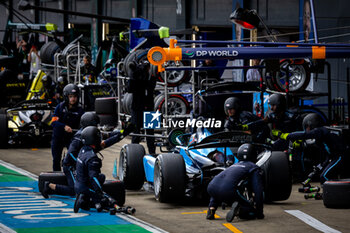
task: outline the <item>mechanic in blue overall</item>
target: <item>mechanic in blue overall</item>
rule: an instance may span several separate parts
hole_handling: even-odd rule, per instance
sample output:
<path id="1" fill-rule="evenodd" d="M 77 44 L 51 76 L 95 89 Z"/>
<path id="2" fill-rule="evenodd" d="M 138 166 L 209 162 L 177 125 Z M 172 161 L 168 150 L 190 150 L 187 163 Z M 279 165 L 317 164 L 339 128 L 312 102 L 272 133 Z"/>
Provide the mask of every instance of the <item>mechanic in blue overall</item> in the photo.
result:
<path id="1" fill-rule="evenodd" d="M 47 181 L 45 183 L 42 191 L 42 195 L 47 199 L 49 194 L 54 194 L 71 196 L 75 195 L 74 187 L 76 171 L 76 163 L 79 152 L 83 145 L 81 138 L 81 134 L 84 129 L 89 126 L 95 126 L 97 127 L 100 121 L 99 117 L 96 113 L 92 112 L 87 112 L 82 115 L 80 122 L 81 127 L 78 131 L 74 136 L 70 145 L 69 146 L 67 153 L 63 161 L 63 170 L 67 179 L 67 185 L 63 185 L 51 183 Z M 131 130 L 130 125 L 123 130 L 113 131 L 106 140 L 102 141 L 98 149 L 101 150 L 111 146 L 123 139 Z"/>
<path id="2" fill-rule="evenodd" d="M 237 152 L 238 163 L 232 165 L 222 172 L 217 175 L 209 184 L 207 190 L 211 198 L 206 218 L 210 220 L 215 219 L 215 213 L 219 205 L 223 203 L 233 203 L 231 210 L 227 213 L 226 220 L 230 222 L 237 216 L 242 219 L 253 219 L 257 218 L 260 219 L 264 218 L 263 209 L 263 175 L 262 171 L 254 162 L 256 161 L 257 153 L 253 145 L 247 143 L 240 146 Z M 242 189 L 247 182 L 254 194 L 254 203 L 252 203 L 243 196 Z"/>
<path id="3" fill-rule="evenodd" d="M 225 122 L 224 126 L 224 130 L 227 132 L 235 130 L 240 130 L 242 129 L 242 125 L 245 125 L 251 122 L 257 121 L 261 119 L 260 118 L 252 113 L 247 111 L 243 111 L 240 99 L 236 97 L 230 97 L 225 101 L 224 106 L 224 110 L 226 114 L 228 117 Z M 269 132 L 269 128 L 265 125 L 265 127 L 263 126 L 257 130 L 251 130 L 254 132 L 252 132 L 255 137 L 254 141 L 259 142 L 264 142 Z"/>
<path id="4" fill-rule="evenodd" d="M 76 85 L 72 84 L 67 84 L 63 90 L 64 96 L 64 101 L 56 106 L 52 119 L 52 123 L 53 131 L 51 147 L 52 154 L 53 160 L 53 171 L 61 171 L 61 160 L 62 152 L 64 147 L 69 148 L 69 145 L 74 135 L 73 130 L 79 128 L 80 119 L 84 112 L 82 108 L 79 104 L 79 89 Z"/>
<path id="5" fill-rule="evenodd" d="M 241 103 L 239 98 L 235 97 L 230 97 L 225 101 L 224 106 L 224 110 L 226 114 L 228 117 L 226 120 L 224 125 L 225 131 L 239 130 L 241 129 L 241 125 L 250 123 L 251 122 L 261 119 L 252 113 L 247 111 L 243 111 L 242 108 Z"/>
<path id="6" fill-rule="evenodd" d="M 267 125 L 269 125 L 271 132 L 270 136 L 274 139 L 276 139 L 274 133 L 276 131 L 280 131 L 284 133 L 293 132 L 297 130 L 302 130 L 302 119 L 299 114 L 291 112 L 286 109 L 286 101 L 285 97 L 281 94 L 273 94 L 268 98 L 268 103 L 270 106 L 270 111 L 266 114 L 265 118 L 254 122 L 252 122 L 242 126 L 243 130 L 252 130 L 252 131 L 261 129 Z M 283 151 L 288 149 L 288 142 L 284 141 L 278 138 L 273 144 L 272 151 Z"/>
<path id="7" fill-rule="evenodd" d="M 74 207 L 74 212 L 77 213 L 80 208 L 86 210 L 90 209 L 91 204 L 93 204 L 98 212 L 101 212 L 103 208 L 102 205 L 102 200 L 104 196 L 104 193 L 102 189 L 102 186 L 105 180 L 105 175 L 101 173 L 102 159 L 97 155 L 102 139 L 101 134 L 97 127 L 93 126 L 88 126 L 82 131 L 81 135 L 81 139 L 84 145 L 80 151 L 77 159 L 76 170 L 76 175 L 75 190 L 77 195 Z"/>
<path id="8" fill-rule="evenodd" d="M 55 96 L 54 98 L 57 104 L 58 104 L 64 101 L 63 94 L 63 90 L 66 85 L 67 85 L 67 81 L 65 77 L 63 76 L 59 76 L 57 79 L 57 83 L 55 87 Z"/>
<path id="9" fill-rule="evenodd" d="M 41 97 L 41 99 L 50 99 L 50 100 L 54 98 L 55 94 L 55 88 L 56 84 L 55 83 L 52 79 L 50 75 L 45 75 L 42 77 L 43 89 L 43 93 Z"/>
<path id="10" fill-rule="evenodd" d="M 302 125 L 303 125 L 304 131 L 289 133 L 282 133 L 277 136 L 288 141 L 295 141 L 300 140 L 315 139 L 316 146 L 321 149 L 322 157 L 325 158 L 323 162 L 318 165 L 314 167 L 314 171 L 310 173 L 307 180 L 303 182 L 304 186 L 308 185 L 313 177 L 321 172 L 320 179 L 320 183 L 322 184 L 331 178 L 336 178 L 343 163 L 346 150 L 344 143 L 341 137 L 333 133 L 328 129 L 322 126 L 323 121 L 317 113 L 311 113 L 304 117 Z"/>
<path id="11" fill-rule="evenodd" d="M 150 64 L 147 62 L 142 62 L 138 63 L 134 62 L 130 62 L 129 67 L 129 75 L 130 79 L 128 85 L 128 92 L 133 94 L 133 97 L 131 107 L 131 121 L 135 126 L 134 134 L 139 134 L 141 129 L 143 126 L 143 111 L 154 111 L 154 91 L 156 84 L 156 77 L 150 74 Z M 149 154 L 156 154 L 155 138 L 153 137 L 146 137 L 146 140 Z M 132 143 L 136 143 L 138 144 L 142 139 L 138 136 L 132 136 Z M 150 135 L 154 135 L 154 129 L 146 129 L 146 134 Z"/>

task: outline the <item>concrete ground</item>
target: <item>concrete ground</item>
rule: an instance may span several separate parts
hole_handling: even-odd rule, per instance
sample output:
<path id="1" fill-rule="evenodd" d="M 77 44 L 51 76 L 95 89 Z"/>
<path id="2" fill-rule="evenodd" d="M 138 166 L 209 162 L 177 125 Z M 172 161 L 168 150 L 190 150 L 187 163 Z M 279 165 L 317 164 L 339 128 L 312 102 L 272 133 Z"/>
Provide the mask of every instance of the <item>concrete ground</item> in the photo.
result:
<path id="1" fill-rule="evenodd" d="M 154 198 L 154 194 L 144 191 L 127 191 L 126 204 L 136 208 L 136 212 L 135 217 L 150 223 L 166 231 L 173 232 L 249 232 L 253 233 L 268 232 L 309 232 L 307 233 L 320 232 L 315 228 L 310 226 L 299 219 L 286 212 L 286 210 L 298 210 L 316 219 L 329 227 L 328 230 L 325 225 L 320 231 L 327 232 L 350 232 L 350 209 L 329 209 L 324 207 L 322 200 L 305 200 L 302 194 L 297 192 L 300 185 L 294 185 L 291 197 L 286 201 L 270 204 L 266 204 L 264 208 L 265 219 L 261 220 L 247 221 L 235 219 L 232 223 L 227 225 L 225 217 L 228 210 L 223 210 L 219 209 L 216 214 L 220 217 L 215 220 L 209 221 L 205 219 L 207 206 L 204 204 L 189 203 L 175 204 L 166 204 L 157 202 Z M 0 149 L 0 159 L 9 163 L 38 175 L 43 171 L 50 171 L 52 168 L 51 153 L 50 148 L 40 148 L 36 149 L 28 148 L 17 149 Z M 104 156 L 102 172 L 107 176 L 107 179 L 113 179 L 112 174 L 114 160 L 119 156 L 121 146 L 131 141 L 127 138 L 119 143 L 101 152 Z"/>

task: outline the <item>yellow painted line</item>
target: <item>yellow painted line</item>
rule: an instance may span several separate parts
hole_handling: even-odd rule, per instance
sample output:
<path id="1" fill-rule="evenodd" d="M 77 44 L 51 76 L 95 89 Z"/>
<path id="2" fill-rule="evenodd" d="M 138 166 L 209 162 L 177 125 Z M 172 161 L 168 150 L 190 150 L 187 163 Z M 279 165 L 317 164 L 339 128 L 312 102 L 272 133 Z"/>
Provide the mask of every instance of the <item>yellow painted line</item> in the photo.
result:
<path id="1" fill-rule="evenodd" d="M 235 233 L 244 233 L 238 229 L 231 224 L 229 223 L 224 223 L 223 225 L 230 230 Z"/>
<path id="2" fill-rule="evenodd" d="M 199 212 L 184 212 L 180 214 L 198 214 L 207 213 L 206 209 L 205 211 Z"/>
<path id="3" fill-rule="evenodd" d="M 207 210 L 205 210 L 201 212 L 182 212 L 181 214 L 185 215 L 186 214 L 206 214 L 207 212 Z M 217 218 L 221 218 L 219 215 L 215 214 L 214 217 Z"/>
<path id="4" fill-rule="evenodd" d="M 37 148 L 32 148 L 32 151 L 37 151 L 39 149 Z"/>

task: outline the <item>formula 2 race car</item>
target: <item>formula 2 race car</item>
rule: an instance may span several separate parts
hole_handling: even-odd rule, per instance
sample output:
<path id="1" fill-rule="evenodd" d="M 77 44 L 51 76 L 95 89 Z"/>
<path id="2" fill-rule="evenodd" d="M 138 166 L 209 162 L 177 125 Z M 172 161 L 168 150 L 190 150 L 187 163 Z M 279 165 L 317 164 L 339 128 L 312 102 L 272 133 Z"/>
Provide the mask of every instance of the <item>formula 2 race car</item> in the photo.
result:
<path id="1" fill-rule="evenodd" d="M 136 144 L 128 144 L 124 145 L 120 153 L 118 171 L 118 175 L 120 180 L 124 181 L 126 189 L 138 190 L 143 186 L 145 180 L 154 190 L 155 198 L 161 202 L 174 202 L 182 199 L 183 197 L 204 198 L 208 197 L 207 190 L 207 186 L 214 176 L 224 170 L 231 164 L 237 162 L 234 156 L 237 153 L 238 147 L 244 143 L 251 142 L 257 147 L 259 153 L 257 155 L 257 165 L 263 169 L 265 178 L 265 201 L 280 201 L 288 199 L 290 195 L 292 186 L 292 178 L 287 153 L 278 151 L 271 151 L 269 145 L 253 143 L 253 136 L 249 133 L 240 131 L 230 132 L 223 132 L 212 134 L 205 128 L 198 128 L 196 133 L 191 135 L 181 135 L 176 137 L 181 145 L 176 147 L 173 152 L 160 154 L 155 156 L 151 155 L 145 155 L 145 151 L 142 145 Z"/>
<path id="2" fill-rule="evenodd" d="M 6 110 L 2 109 L 0 113 L 0 147 L 5 149 L 8 145 L 8 143 L 13 144 L 29 144 L 42 145 L 49 142 L 51 138 L 52 133 L 51 120 L 54 109 L 55 108 L 51 105 L 51 101 L 38 99 L 32 99 L 30 100 L 26 100 L 19 103 L 12 108 Z"/>

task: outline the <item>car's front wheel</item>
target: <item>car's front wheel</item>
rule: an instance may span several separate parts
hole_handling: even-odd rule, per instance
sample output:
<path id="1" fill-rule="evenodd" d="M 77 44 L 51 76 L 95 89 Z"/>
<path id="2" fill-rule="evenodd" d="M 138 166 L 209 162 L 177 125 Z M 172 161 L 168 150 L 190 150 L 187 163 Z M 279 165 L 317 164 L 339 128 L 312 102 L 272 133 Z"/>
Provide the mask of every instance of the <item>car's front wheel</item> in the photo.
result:
<path id="1" fill-rule="evenodd" d="M 180 200 L 184 197 L 185 193 L 185 181 L 186 173 L 185 164 L 183 158 L 180 154 L 169 153 L 167 154 L 160 154 L 157 158 L 155 163 L 154 172 L 154 188 L 155 198 L 161 202 L 175 202 Z"/>
<path id="2" fill-rule="evenodd" d="M 145 179 L 145 175 L 143 167 L 143 158 L 145 154 L 145 151 L 142 145 L 138 144 L 128 144 L 123 146 L 120 152 L 118 172 L 119 180 L 123 181 L 126 189 L 134 190 L 138 190 L 142 188 Z"/>

